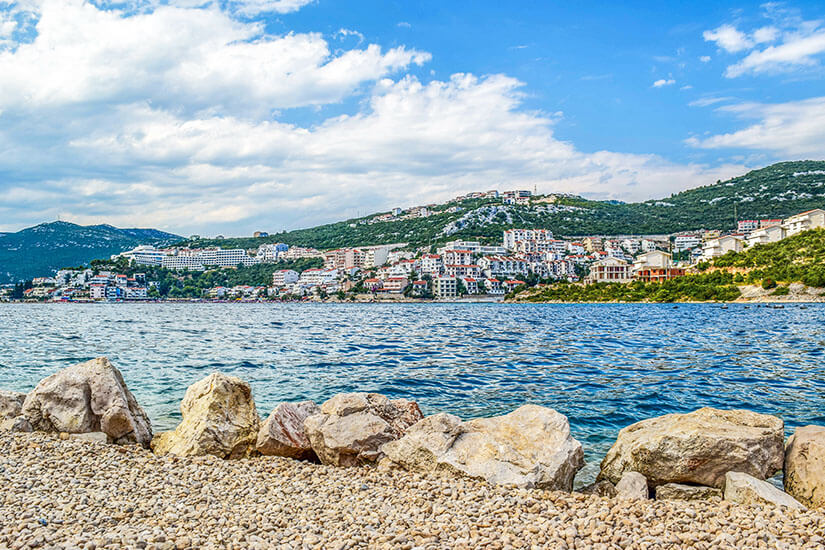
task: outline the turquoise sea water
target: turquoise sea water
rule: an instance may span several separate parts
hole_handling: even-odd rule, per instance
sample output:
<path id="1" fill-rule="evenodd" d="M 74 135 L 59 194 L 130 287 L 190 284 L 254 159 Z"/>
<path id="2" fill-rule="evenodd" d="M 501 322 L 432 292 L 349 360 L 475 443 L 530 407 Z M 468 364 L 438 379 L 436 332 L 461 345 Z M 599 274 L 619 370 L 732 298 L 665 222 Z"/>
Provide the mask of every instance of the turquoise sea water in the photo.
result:
<path id="1" fill-rule="evenodd" d="M 172 428 L 179 419 L 178 405 L 188 385 L 216 370 L 236 375 L 250 382 L 262 417 L 279 401 L 309 399 L 322 401 L 341 391 L 371 391 L 418 400 L 425 414 L 448 411 L 464 418 L 505 413 L 527 402 L 549 406 L 568 416 L 573 432 L 585 447 L 588 466 L 579 477 L 590 478 L 621 427 L 642 419 L 671 412 L 685 412 L 705 405 L 723 408 L 746 408 L 783 417 L 787 429 L 810 423 L 825 424 L 825 305 L 788 305 L 783 309 L 732 304 L 726 310 L 715 304 L 677 305 L 339 304 L 77 304 L 7 305 L 0 305 L 0 388 L 28 392 L 40 379 L 65 366 L 97 356 L 107 355 L 123 373 L 127 384 L 150 415 L 155 431 Z"/>

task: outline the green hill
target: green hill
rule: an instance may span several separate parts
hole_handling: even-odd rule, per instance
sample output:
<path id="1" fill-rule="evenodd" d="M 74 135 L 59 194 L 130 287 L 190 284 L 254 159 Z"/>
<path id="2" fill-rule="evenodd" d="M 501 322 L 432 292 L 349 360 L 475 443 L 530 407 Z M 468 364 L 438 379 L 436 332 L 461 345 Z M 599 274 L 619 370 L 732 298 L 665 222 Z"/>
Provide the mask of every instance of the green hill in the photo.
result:
<path id="1" fill-rule="evenodd" d="M 152 229 L 119 229 L 109 225 L 82 226 L 66 222 L 54 222 L 42 224 L 13 233 L 7 233 L 0 236 L 0 284 L 13 282 L 39 276 L 46 276 L 63 267 L 88 264 L 93 259 L 106 258 L 134 247 L 140 244 L 166 244 L 181 240 L 180 236 Z"/>
<path id="2" fill-rule="evenodd" d="M 491 242 L 499 241 L 503 230 L 513 227 L 546 228 L 561 236 L 579 236 L 591 234 L 657 234 L 706 228 L 733 229 L 737 219 L 780 218 L 825 205 L 825 161 L 798 161 L 775 164 L 729 180 L 688 190 L 665 198 L 637 203 L 622 203 L 614 201 L 594 201 L 567 195 L 534 198 L 530 205 L 505 205 L 499 199 L 468 200 L 433 206 L 430 217 L 370 223 L 377 215 L 281 233 L 262 238 L 203 239 L 185 242 L 195 246 L 217 245 L 227 247 L 253 248 L 267 242 L 284 242 L 291 245 L 316 247 L 321 249 L 405 242 L 415 245 L 435 244 L 453 239 L 475 239 Z"/>

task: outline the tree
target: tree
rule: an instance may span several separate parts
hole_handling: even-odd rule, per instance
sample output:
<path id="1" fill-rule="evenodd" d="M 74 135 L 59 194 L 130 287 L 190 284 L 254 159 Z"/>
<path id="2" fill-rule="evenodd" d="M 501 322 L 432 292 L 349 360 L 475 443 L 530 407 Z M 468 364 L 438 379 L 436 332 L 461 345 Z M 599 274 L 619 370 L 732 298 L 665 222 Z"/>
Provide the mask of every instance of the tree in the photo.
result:
<path id="1" fill-rule="evenodd" d="M 468 294 L 468 292 L 463 280 L 464 279 L 458 278 L 457 279 L 457 283 L 456 287 L 457 295 L 460 296 L 464 296 Z"/>

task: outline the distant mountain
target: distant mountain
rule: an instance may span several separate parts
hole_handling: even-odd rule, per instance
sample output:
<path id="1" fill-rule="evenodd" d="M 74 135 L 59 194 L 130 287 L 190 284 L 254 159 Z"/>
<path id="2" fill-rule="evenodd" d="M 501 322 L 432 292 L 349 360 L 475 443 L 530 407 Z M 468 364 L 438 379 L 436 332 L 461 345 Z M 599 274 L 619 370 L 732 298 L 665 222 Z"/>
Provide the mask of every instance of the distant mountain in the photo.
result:
<path id="1" fill-rule="evenodd" d="M 111 255 L 119 253 L 141 244 L 161 245 L 179 241 L 181 237 L 173 234 L 151 229 L 121 229 L 108 225 L 81 226 L 71 223 L 58 221 L 42 224 L 13 233 L 0 234 L 0 284 L 14 282 L 38 276 L 49 276 L 62 267 L 84 265 L 94 259 L 107 258 Z"/>
<path id="2" fill-rule="evenodd" d="M 553 195 L 535 198 L 529 205 L 504 205 L 500 199 L 480 199 L 456 201 L 430 207 L 428 217 L 372 223 L 380 214 L 257 238 L 239 238 L 219 240 L 201 239 L 187 244 L 251 248 L 270 242 L 282 242 L 293 245 L 329 248 L 405 242 L 415 245 L 433 244 L 452 239 L 478 239 L 484 241 L 500 241 L 502 231 L 513 227 L 550 229 L 559 236 L 580 236 L 594 234 L 661 234 L 705 228 L 734 229 L 737 219 L 783 218 L 810 209 L 825 206 L 825 161 L 797 161 L 775 164 L 732 179 L 688 190 L 665 198 L 637 203 L 624 203 L 617 201 L 594 201 L 571 195 Z"/>

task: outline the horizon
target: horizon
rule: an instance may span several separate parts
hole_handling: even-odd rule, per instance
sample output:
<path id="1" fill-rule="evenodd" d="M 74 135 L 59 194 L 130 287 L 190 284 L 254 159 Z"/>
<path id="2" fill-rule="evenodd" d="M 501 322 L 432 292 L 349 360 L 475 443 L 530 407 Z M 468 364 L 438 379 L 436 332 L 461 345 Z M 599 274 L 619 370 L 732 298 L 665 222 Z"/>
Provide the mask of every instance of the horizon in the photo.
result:
<path id="1" fill-rule="evenodd" d="M 388 6 L 372 1 L 344 7 L 324 0 L 189 2 L 128 0 L 112 8 L 101 2 L 44 0 L 0 6 L 0 136 L 0 232 L 8 233 L 57 219 L 80 225 L 106 224 L 121 228 L 152 228 L 178 234 L 243 235 L 311 227 L 403 207 L 442 202 L 474 190 L 537 189 L 539 194 L 570 193 L 597 200 L 643 201 L 710 184 L 778 162 L 818 157 L 825 148 L 825 81 L 821 62 L 825 51 L 825 7 L 812 2 L 675 6 L 666 13 L 651 13 L 643 3 L 589 9 L 578 6 L 519 5 L 504 8 L 491 1 L 448 7 L 430 1 Z"/>

